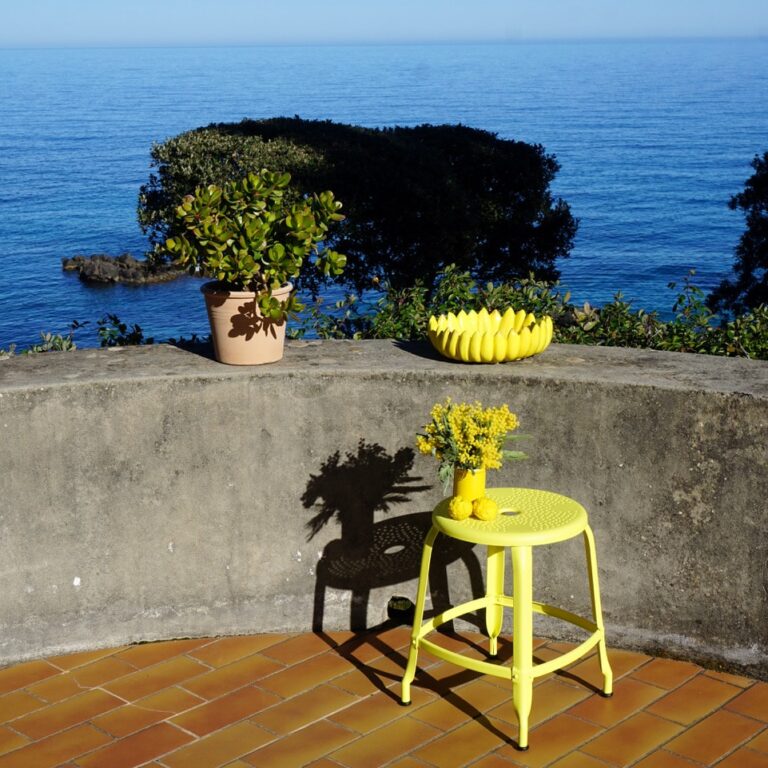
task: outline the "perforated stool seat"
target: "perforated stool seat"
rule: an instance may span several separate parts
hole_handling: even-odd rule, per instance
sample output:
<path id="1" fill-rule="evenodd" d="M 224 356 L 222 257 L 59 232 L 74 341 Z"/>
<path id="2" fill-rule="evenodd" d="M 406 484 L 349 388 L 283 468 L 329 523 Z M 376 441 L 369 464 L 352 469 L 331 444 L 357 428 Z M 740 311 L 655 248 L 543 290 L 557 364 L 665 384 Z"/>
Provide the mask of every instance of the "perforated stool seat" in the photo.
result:
<path id="1" fill-rule="evenodd" d="M 432 512 L 432 526 L 424 542 L 409 659 L 402 681 L 401 700 L 404 705 L 410 703 L 410 686 L 415 676 L 419 649 L 423 649 L 437 657 L 468 669 L 508 679 L 512 682 L 513 703 L 519 722 L 518 749 L 528 748 L 528 723 L 532 700 L 533 679 L 569 665 L 597 646 L 604 681 L 603 696 L 612 694 L 612 674 L 607 655 L 600 599 L 594 538 L 584 508 L 572 499 L 552 492 L 519 488 L 495 488 L 486 492 L 499 506 L 500 514 L 494 521 L 485 522 L 472 518 L 460 521 L 451 519 L 448 513 L 449 498 L 442 500 Z M 439 533 L 463 541 L 487 546 L 486 595 L 449 609 L 425 622 L 423 616 L 433 544 Z M 534 601 L 532 591 L 532 547 L 557 543 L 580 535 L 584 538 L 593 614 L 592 621 L 561 608 Z M 505 608 L 513 608 L 513 659 L 511 667 L 494 662 L 469 658 L 427 639 L 427 635 L 442 624 L 481 608 L 485 608 L 486 626 L 489 638 L 489 656 L 495 656 Z M 533 611 L 573 624 L 590 633 L 586 640 L 565 654 L 541 664 L 533 664 Z M 505 548 L 510 548 L 513 571 L 513 597 L 504 594 Z"/>

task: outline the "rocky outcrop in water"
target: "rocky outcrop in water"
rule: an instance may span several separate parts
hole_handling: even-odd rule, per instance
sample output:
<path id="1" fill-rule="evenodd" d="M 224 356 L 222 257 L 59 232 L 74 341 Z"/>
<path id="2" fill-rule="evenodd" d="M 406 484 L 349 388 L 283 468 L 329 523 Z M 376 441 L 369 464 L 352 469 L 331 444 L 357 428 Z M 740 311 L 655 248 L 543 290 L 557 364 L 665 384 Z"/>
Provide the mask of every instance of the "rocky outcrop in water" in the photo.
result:
<path id="1" fill-rule="evenodd" d="M 67 271 L 77 271 L 81 280 L 93 283 L 121 283 L 129 285 L 141 285 L 169 281 L 186 274 L 185 270 L 166 265 L 156 265 L 144 260 L 138 260 L 129 253 L 125 253 L 115 257 L 104 254 L 97 254 L 89 256 L 79 255 L 69 258 L 62 258 L 62 270 Z"/>

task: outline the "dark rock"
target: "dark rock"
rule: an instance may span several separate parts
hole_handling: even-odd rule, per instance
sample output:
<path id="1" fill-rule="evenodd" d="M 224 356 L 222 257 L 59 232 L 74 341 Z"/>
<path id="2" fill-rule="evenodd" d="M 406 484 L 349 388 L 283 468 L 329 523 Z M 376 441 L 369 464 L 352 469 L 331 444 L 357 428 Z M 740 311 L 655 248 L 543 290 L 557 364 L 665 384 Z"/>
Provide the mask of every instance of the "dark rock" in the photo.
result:
<path id="1" fill-rule="evenodd" d="M 185 274 L 185 270 L 170 265 L 157 265 L 145 260 L 140 260 L 127 253 L 114 257 L 104 254 L 96 254 L 88 256 L 80 255 L 62 259 L 62 270 L 67 271 L 77 271 L 81 280 L 93 283 L 121 283 L 129 285 L 139 285 L 170 281 Z"/>
<path id="2" fill-rule="evenodd" d="M 81 267 L 85 261 L 85 257 L 80 255 L 70 258 L 62 258 L 62 269 L 65 271 L 78 271 Z"/>

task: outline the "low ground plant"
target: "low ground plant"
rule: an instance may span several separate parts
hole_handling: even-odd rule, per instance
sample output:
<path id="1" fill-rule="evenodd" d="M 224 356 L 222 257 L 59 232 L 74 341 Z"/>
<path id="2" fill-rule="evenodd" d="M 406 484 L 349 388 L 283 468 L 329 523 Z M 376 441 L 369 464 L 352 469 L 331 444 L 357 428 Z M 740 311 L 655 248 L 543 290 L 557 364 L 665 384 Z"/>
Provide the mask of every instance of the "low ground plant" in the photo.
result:
<path id="1" fill-rule="evenodd" d="M 130 325 L 122 321 L 117 315 L 109 313 L 97 321 L 98 330 L 97 332 L 101 347 L 117 347 L 150 344 L 154 344 L 154 338 L 145 336 L 142 328 L 137 324 Z"/>
<path id="2" fill-rule="evenodd" d="M 62 351 L 71 351 L 76 350 L 77 346 L 74 340 L 74 335 L 77 330 L 88 324 L 87 322 L 81 322 L 74 320 L 70 325 L 67 333 L 63 334 L 45 331 L 41 331 L 40 336 L 41 340 L 39 343 L 31 345 L 17 354 L 23 355 L 38 354 L 38 353 Z M 17 353 L 17 345 L 12 343 L 7 349 L 0 348 L 0 359 L 12 357 Z"/>
<path id="3" fill-rule="evenodd" d="M 555 324 L 554 342 L 562 343 L 628 347 L 768 359 L 768 306 L 763 305 L 743 315 L 723 321 L 707 307 L 705 294 L 694 282 L 695 272 L 691 271 L 680 287 L 672 309 L 673 319 L 663 321 L 657 313 L 635 308 L 618 292 L 610 303 L 598 308 L 586 303 L 580 306 L 574 304 L 558 282 L 537 281 L 533 276 L 511 282 L 478 284 L 470 275 L 452 266 L 441 272 L 432 287 L 419 282 L 407 289 L 385 288 L 381 297 L 372 309 L 361 312 L 355 300 L 339 301 L 330 313 L 319 307 L 315 313 L 305 317 L 294 335 L 327 338 L 392 338 L 402 340 L 425 340 L 429 316 L 485 307 L 489 310 L 524 307 L 537 315 L 550 314 Z M 678 289 L 677 283 L 669 283 L 670 289 Z"/>
<path id="4" fill-rule="evenodd" d="M 288 333 L 291 338 L 352 339 L 386 338 L 407 341 L 426 340 L 429 317 L 451 311 L 488 309 L 525 308 L 537 315 L 547 314 L 552 317 L 555 329 L 553 341 L 561 343 L 641 348 L 768 360 L 768 305 L 761 305 L 740 316 L 722 319 L 708 308 L 704 292 L 695 285 L 693 270 L 679 285 L 670 282 L 669 287 L 678 291 L 669 321 L 661 319 L 657 313 L 635 308 L 618 292 L 610 303 L 598 308 L 586 303 L 580 306 L 571 302 L 570 294 L 557 282 L 538 281 L 532 276 L 511 282 L 478 284 L 469 273 L 450 266 L 439 274 L 432 286 L 419 282 L 403 290 L 384 285 L 377 301 L 363 301 L 353 293 L 331 304 L 318 299 L 302 312 Z M 109 313 L 97 321 L 101 347 L 152 344 L 154 339 L 145 337 L 140 325 L 127 323 Z M 66 335 L 43 333 L 41 342 L 20 354 L 76 349 L 73 332 L 87 324 L 74 321 Z M 191 349 L 205 340 L 194 335 L 189 339 L 167 339 L 169 343 Z M 7 350 L 0 349 L 0 359 L 19 353 L 12 344 Z"/>

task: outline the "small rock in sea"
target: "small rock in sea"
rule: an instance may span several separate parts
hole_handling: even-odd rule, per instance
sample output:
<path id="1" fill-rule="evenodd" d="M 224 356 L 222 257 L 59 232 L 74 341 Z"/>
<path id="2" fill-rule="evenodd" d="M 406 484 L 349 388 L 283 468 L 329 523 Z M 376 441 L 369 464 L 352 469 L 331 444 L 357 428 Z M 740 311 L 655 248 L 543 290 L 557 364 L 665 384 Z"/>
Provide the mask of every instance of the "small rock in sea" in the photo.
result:
<path id="1" fill-rule="evenodd" d="M 185 274 L 185 270 L 169 265 L 156 265 L 144 260 L 137 259 L 128 252 L 115 257 L 104 254 L 96 254 L 89 256 L 79 255 L 69 258 L 62 258 L 62 270 L 67 271 L 77 271 L 81 280 L 94 283 L 121 283 L 129 285 L 139 285 L 169 281 Z"/>

